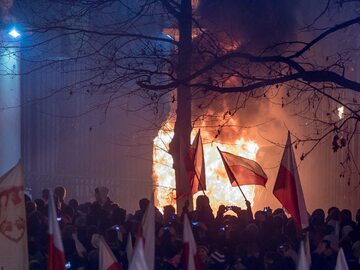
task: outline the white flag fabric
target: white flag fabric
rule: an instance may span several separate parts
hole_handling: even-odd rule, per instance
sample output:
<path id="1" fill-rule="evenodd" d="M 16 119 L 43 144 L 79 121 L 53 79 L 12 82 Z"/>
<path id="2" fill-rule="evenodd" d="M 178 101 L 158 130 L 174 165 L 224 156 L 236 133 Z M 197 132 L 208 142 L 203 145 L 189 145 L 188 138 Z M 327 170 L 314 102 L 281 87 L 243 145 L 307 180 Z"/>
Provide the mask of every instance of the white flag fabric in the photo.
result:
<path id="1" fill-rule="evenodd" d="M 15 167 L 2 176 L 0 178 L 0 268 L 5 270 L 10 269 L 19 270 L 28 269 L 27 233 L 26 226 L 25 201 L 24 198 L 23 170 L 22 163 L 19 161 Z"/>
<path id="2" fill-rule="evenodd" d="M 336 264 L 335 270 L 349 270 L 344 253 L 342 248 L 340 248 L 339 252 L 338 252 Z"/>
<path id="3" fill-rule="evenodd" d="M 308 261 L 306 257 L 304 243 L 305 242 L 301 241 L 300 246 L 299 254 L 298 257 L 298 261 L 297 265 L 296 270 L 308 270 L 310 269 L 308 263 Z"/>
<path id="4" fill-rule="evenodd" d="M 184 216 L 183 241 L 184 249 L 183 253 L 184 259 L 184 270 L 200 270 L 200 266 L 199 261 L 197 255 L 197 246 L 195 241 L 190 223 L 188 218 L 186 214 Z"/>
<path id="5" fill-rule="evenodd" d="M 139 240 L 141 241 L 137 241 L 131 262 L 129 266 L 128 270 L 149 270 L 145 257 L 144 252 L 144 247 L 142 239 Z"/>
<path id="6" fill-rule="evenodd" d="M 143 251 L 148 269 L 149 270 L 154 270 L 155 260 L 155 215 L 154 196 L 152 195 L 147 209 L 144 215 L 142 222 L 142 233 L 141 237 L 139 237 L 137 242 L 141 241 L 141 238 L 143 238 L 144 246 Z"/>
<path id="7" fill-rule="evenodd" d="M 65 269 L 65 256 L 64 251 L 61 234 L 59 226 L 57 219 L 57 213 L 56 213 L 54 200 L 51 194 L 49 197 L 49 205 L 48 203 L 49 212 L 48 223 L 49 221 L 48 242 L 48 270 L 61 270 Z"/>
<path id="8" fill-rule="evenodd" d="M 103 237 L 100 237 L 99 246 L 99 270 L 122 270 L 121 266 L 118 262 L 116 258 L 110 248 L 107 244 Z"/>

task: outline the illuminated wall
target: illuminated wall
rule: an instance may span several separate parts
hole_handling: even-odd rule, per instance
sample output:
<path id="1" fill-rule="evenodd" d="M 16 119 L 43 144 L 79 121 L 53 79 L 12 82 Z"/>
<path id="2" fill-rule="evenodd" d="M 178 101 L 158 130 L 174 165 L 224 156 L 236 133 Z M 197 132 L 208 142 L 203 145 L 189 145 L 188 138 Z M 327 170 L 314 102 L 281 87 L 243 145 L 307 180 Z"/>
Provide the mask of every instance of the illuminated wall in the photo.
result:
<path id="1" fill-rule="evenodd" d="M 21 127 L 20 116 L 21 112 L 20 105 L 20 80 L 19 76 L 13 75 L 19 73 L 19 68 L 17 56 L 14 50 L 8 47 L 12 44 L 6 41 L 3 33 L 0 48 L 0 175 L 2 175 L 17 163 L 21 155 Z"/>

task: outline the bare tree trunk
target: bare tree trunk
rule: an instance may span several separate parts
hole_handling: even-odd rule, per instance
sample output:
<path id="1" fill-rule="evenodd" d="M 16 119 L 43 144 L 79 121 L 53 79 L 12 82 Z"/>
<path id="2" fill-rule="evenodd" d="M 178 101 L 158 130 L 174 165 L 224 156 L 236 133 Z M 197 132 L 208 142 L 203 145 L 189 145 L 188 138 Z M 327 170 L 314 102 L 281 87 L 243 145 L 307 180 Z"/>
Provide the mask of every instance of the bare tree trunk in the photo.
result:
<path id="1" fill-rule="evenodd" d="M 192 197 L 190 193 L 191 191 L 187 177 L 184 161 L 185 156 L 190 145 L 191 127 L 191 88 L 187 85 L 189 82 L 185 84 L 180 84 L 177 90 L 177 109 L 176 114 L 177 116 L 174 131 L 174 137 L 170 145 L 170 152 L 173 158 L 174 162 L 173 166 L 175 170 L 176 180 L 177 210 L 180 214 L 186 200 L 190 201 L 190 207 L 192 207 Z M 178 58 L 177 77 L 180 81 L 190 76 L 191 71 L 192 51 L 192 11 L 191 0 L 181 0 L 181 14 L 179 17 L 179 23 L 178 27 L 179 31 L 179 49 Z"/>

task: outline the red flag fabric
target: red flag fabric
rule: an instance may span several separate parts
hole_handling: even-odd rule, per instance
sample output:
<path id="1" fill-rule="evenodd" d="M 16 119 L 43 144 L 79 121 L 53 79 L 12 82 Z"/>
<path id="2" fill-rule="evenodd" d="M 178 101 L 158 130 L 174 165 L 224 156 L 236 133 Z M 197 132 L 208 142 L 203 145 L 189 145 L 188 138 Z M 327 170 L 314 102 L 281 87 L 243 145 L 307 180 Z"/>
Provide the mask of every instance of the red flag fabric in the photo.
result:
<path id="1" fill-rule="evenodd" d="M 102 237 L 100 237 L 99 246 L 99 270 L 121 270 L 123 269 L 112 252 L 110 248 Z"/>
<path id="2" fill-rule="evenodd" d="M 273 191 L 273 193 L 283 206 L 291 215 L 294 220 L 296 225 L 299 230 L 305 228 L 309 226 L 308 219 L 304 197 L 298 172 L 294 154 L 292 149 L 291 142 L 290 133 L 288 133 L 287 141 L 283 155 Z"/>
<path id="3" fill-rule="evenodd" d="M 218 148 L 221 157 L 227 174 L 232 186 L 237 186 L 237 184 L 242 185 L 258 185 L 265 186 L 268 178 L 264 171 L 258 163 L 252 160 L 226 152 L 222 151 Z"/>
<path id="4" fill-rule="evenodd" d="M 183 270 L 200 270 L 201 268 L 200 261 L 197 254 L 197 246 L 195 241 L 190 223 L 188 218 L 186 214 L 184 216 L 183 241 L 184 248 L 183 251 L 184 266 Z"/>
<path id="5" fill-rule="evenodd" d="M 200 129 L 188 151 L 185 161 L 186 170 L 188 175 L 189 182 L 191 187 L 191 191 L 192 195 L 201 190 L 206 190 L 206 180 L 205 169 L 204 154 L 202 141 L 200 133 Z"/>
<path id="6" fill-rule="evenodd" d="M 54 200 L 52 194 L 49 197 L 49 206 L 48 204 L 49 211 L 49 215 L 48 220 L 49 224 L 48 241 L 48 270 L 64 270 L 66 261 L 65 260 L 64 250 L 60 231 L 55 208 Z"/>
<path id="7" fill-rule="evenodd" d="M 7 269 L 26 270 L 29 268 L 28 263 L 27 234 L 24 193 L 23 174 L 23 170 L 22 163 L 20 162 L 0 178 L 0 269 Z"/>

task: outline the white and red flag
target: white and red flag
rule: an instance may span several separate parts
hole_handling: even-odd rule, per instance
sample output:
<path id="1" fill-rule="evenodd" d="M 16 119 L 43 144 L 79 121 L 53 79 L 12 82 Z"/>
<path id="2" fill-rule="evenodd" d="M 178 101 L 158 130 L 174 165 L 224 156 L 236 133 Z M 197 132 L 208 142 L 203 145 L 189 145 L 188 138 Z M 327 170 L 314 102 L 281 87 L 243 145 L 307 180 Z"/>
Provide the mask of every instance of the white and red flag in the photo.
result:
<path id="1" fill-rule="evenodd" d="M 187 153 L 185 160 L 185 164 L 191 189 L 191 194 L 194 194 L 199 191 L 206 191 L 206 181 L 205 166 L 203 146 L 201 137 L 200 130 L 199 130 L 194 140 Z"/>
<path id="2" fill-rule="evenodd" d="M 201 268 L 200 261 L 197 254 L 197 246 L 195 241 L 190 223 L 188 218 L 186 214 L 184 216 L 183 241 L 183 246 L 184 244 L 183 254 L 184 262 L 183 260 L 184 266 L 183 270 L 200 270 Z"/>
<path id="3" fill-rule="evenodd" d="M 154 197 L 152 194 L 149 204 L 145 213 L 143 217 L 136 244 L 135 245 L 135 250 L 139 244 L 138 242 L 142 242 L 143 249 L 143 253 L 148 270 L 154 270 L 155 262 L 155 214 Z M 134 250 L 132 261 L 134 260 L 135 254 Z"/>
<path id="4" fill-rule="evenodd" d="M 336 264 L 335 270 L 349 270 L 348 264 L 347 264 L 345 256 L 342 248 L 340 248 L 339 252 L 338 252 Z"/>
<path id="5" fill-rule="evenodd" d="M 59 226 L 53 197 L 50 193 L 48 206 L 49 210 L 49 215 L 48 220 L 49 224 L 48 239 L 48 270 L 64 270 L 66 264 L 63 245 Z"/>
<path id="6" fill-rule="evenodd" d="M 135 247 L 132 259 L 129 266 L 128 270 L 148 270 L 151 268 L 149 268 L 145 258 L 144 252 L 144 248 L 143 241 L 138 241 L 135 246 Z"/>
<path id="7" fill-rule="evenodd" d="M 12 269 L 23 270 L 28 269 L 28 259 L 27 240 L 26 221 L 23 176 L 23 170 L 22 163 L 18 161 L 18 164 L 0 178 L 0 269 Z"/>
<path id="8" fill-rule="evenodd" d="M 99 244 L 99 270 L 121 270 L 123 269 L 121 265 L 118 262 L 116 258 L 108 245 L 103 237 L 100 237 Z"/>
<path id="9" fill-rule="evenodd" d="M 256 162 L 252 160 L 226 152 L 222 151 L 218 148 L 221 157 L 226 171 L 229 179 L 232 186 L 243 185 L 258 185 L 265 186 L 268 178 L 260 165 Z"/>
<path id="10" fill-rule="evenodd" d="M 303 229 L 309 226 L 308 219 L 308 214 L 306 208 L 303 191 L 301 185 L 294 154 L 291 143 L 290 133 L 288 133 L 287 141 L 283 155 L 273 191 L 273 193 L 283 206 L 291 215 L 294 220 L 295 224 L 298 229 Z"/>

